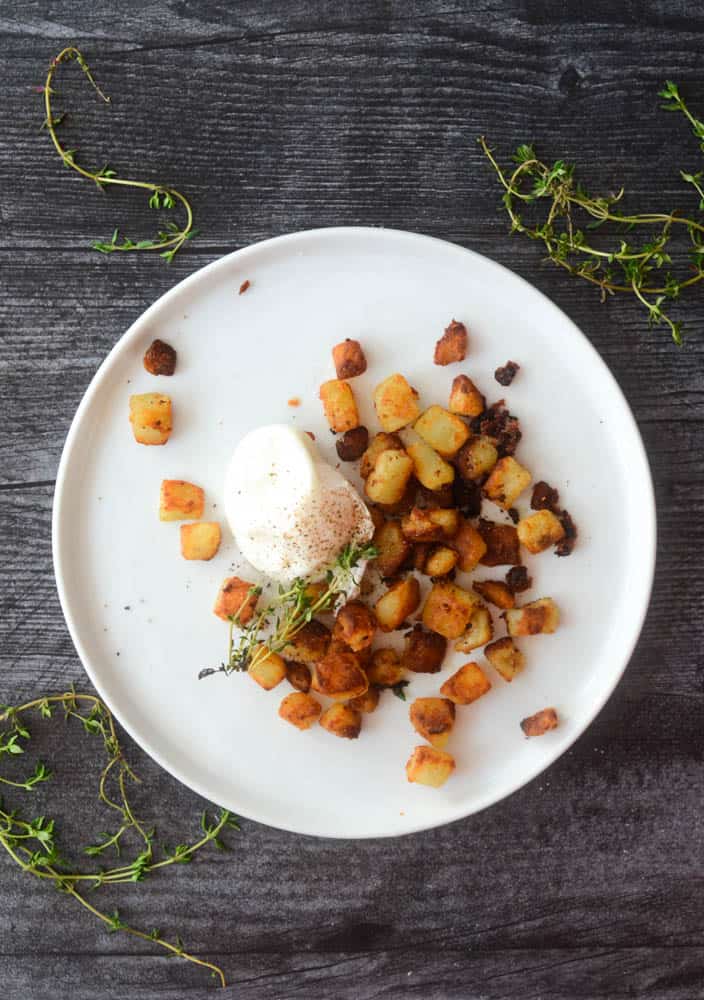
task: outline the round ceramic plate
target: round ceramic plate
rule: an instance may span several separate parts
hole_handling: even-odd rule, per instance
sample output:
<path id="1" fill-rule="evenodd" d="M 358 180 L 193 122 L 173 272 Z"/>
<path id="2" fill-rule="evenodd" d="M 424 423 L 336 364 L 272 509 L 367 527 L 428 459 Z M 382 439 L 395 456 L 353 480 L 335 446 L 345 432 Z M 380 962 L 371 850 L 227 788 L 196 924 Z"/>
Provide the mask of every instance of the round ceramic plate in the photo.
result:
<path id="1" fill-rule="evenodd" d="M 646 613 L 653 573 L 655 524 L 652 484 L 640 435 L 618 386 L 588 341 L 558 308 L 518 276 L 476 253 L 431 238 L 383 229 L 341 228 L 306 232 L 267 241 L 229 255 L 192 275 L 151 306 L 123 336 L 98 370 L 73 420 L 59 469 L 53 520 L 54 560 L 59 593 L 69 630 L 89 677 L 127 731 L 163 767 L 205 797 L 250 818 L 295 832 L 336 837 L 391 836 L 440 825 L 489 806 L 531 780 L 568 748 L 604 704 L 628 662 Z M 284 421 L 314 433 L 323 455 L 335 463 L 334 439 L 324 421 L 317 387 L 334 375 L 330 348 L 348 336 L 362 341 L 370 367 L 353 383 L 364 424 L 378 430 L 371 405 L 372 388 L 387 375 L 400 370 L 420 392 L 421 404 L 446 403 L 453 376 L 466 371 L 490 399 L 505 398 L 524 428 L 518 456 L 535 477 L 555 485 L 581 531 L 573 556 L 559 559 L 551 551 L 525 559 L 534 584 L 526 599 L 552 595 L 562 610 L 558 633 L 520 640 L 527 660 L 524 672 L 510 685 L 485 665 L 482 653 L 448 655 L 442 674 L 411 675 L 405 703 L 387 691 L 356 742 L 338 739 L 319 727 L 301 733 L 276 715 L 288 683 L 266 693 L 244 674 L 197 679 L 200 668 L 220 664 L 226 650 L 226 626 L 211 613 L 218 586 L 237 563 L 235 544 L 224 523 L 222 548 L 211 562 L 187 562 L 180 555 L 179 525 L 157 519 L 161 479 L 183 478 L 205 487 L 207 519 L 223 519 L 222 488 L 227 461 L 242 434 L 259 425 Z M 459 708 L 448 748 L 457 759 L 456 773 L 440 790 L 407 783 L 404 765 L 420 738 L 409 725 L 408 702 L 437 692 L 441 683 L 468 659 L 479 659 L 490 675 L 493 689 L 473 705 Z M 130 393 L 166 391 L 173 399 L 174 431 L 165 447 L 137 446 L 127 419 Z M 470 351 L 466 362 L 445 368 L 433 365 L 434 344 L 454 316 L 470 330 Z M 143 351 L 156 336 L 170 342 L 178 352 L 177 374 L 170 378 L 149 376 L 142 367 Z M 541 738 L 524 739 L 519 720 L 547 706 L 557 708 L 561 726 Z M 509 389 L 495 383 L 492 372 L 509 358 L 521 363 L 521 371 Z M 505 568 L 478 570 L 476 578 L 503 578 Z M 529 490 L 517 502 L 521 513 L 529 511 Z M 252 283 L 245 295 L 237 292 L 245 278 Z"/>

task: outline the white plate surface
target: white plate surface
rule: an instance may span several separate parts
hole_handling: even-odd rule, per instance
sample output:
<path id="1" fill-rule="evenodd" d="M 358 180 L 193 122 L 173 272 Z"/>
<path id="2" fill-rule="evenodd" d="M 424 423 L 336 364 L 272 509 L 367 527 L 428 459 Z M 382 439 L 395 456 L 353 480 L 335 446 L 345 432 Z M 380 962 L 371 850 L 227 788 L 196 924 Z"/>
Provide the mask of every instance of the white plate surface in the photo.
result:
<path id="1" fill-rule="evenodd" d="M 54 556 L 59 595 L 71 635 L 90 679 L 129 733 L 167 770 L 207 798 L 257 820 L 296 832 L 338 837 L 393 836 L 446 823 L 487 807 L 529 781 L 568 748 L 601 708 L 628 663 L 647 608 L 654 565 L 655 515 L 649 468 L 636 426 L 618 386 L 588 341 L 559 309 L 516 275 L 478 254 L 430 238 L 388 230 L 339 228 L 301 233 L 264 242 L 229 255 L 186 279 L 147 310 L 120 340 L 95 375 L 72 424 L 59 469 L 53 520 Z M 163 478 L 185 478 L 206 488 L 206 517 L 221 518 L 224 467 L 242 434 L 261 424 L 288 420 L 315 433 L 323 454 L 335 462 L 334 441 L 323 420 L 317 386 L 334 375 L 329 349 L 346 336 L 361 339 L 369 360 L 369 371 L 354 383 L 365 424 L 376 430 L 370 391 L 386 374 L 401 370 L 421 393 L 421 403 L 445 403 L 453 375 L 466 370 L 492 401 L 503 396 L 521 420 L 524 436 L 517 455 L 534 474 L 556 486 L 580 528 L 579 546 L 566 560 L 547 553 L 526 560 L 535 583 L 529 597 L 552 595 L 562 608 L 563 623 L 557 634 L 521 640 L 528 666 L 510 686 L 490 670 L 493 689 L 474 705 L 460 709 L 448 749 L 457 757 L 457 772 L 440 791 L 407 783 L 403 764 L 420 741 L 408 723 L 408 706 L 388 692 L 356 742 L 337 739 L 319 727 L 302 734 L 276 717 L 286 684 L 267 694 L 243 674 L 197 679 L 199 669 L 222 661 L 226 628 L 210 611 L 219 584 L 238 557 L 227 529 L 220 552 L 210 563 L 185 562 L 179 552 L 179 525 L 157 520 L 159 485 Z M 127 418 L 130 393 L 166 390 L 173 398 L 175 430 L 165 448 L 135 444 Z M 464 363 L 443 369 L 432 364 L 434 343 L 453 316 L 470 328 L 470 355 Z M 175 377 L 154 379 L 141 367 L 144 350 L 155 336 L 167 340 L 179 351 Z M 540 739 L 524 740 L 518 720 L 550 704 L 558 709 L 562 726 Z M 407 698 L 435 694 L 443 680 L 471 656 L 450 655 L 441 675 L 413 675 Z M 510 357 L 523 366 L 513 385 L 503 390 L 493 379 L 493 370 Z M 504 569 L 481 569 L 476 577 L 501 578 Z M 237 295 L 245 278 L 253 283 L 246 295 Z M 516 506 L 528 511 L 529 491 Z"/>

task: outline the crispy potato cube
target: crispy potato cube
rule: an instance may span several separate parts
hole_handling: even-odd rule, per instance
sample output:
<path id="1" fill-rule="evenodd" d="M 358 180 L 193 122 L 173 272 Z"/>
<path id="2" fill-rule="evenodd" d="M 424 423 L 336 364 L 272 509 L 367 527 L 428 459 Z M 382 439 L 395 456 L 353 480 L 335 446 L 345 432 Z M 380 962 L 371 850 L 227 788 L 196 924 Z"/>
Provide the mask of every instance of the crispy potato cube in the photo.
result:
<path id="1" fill-rule="evenodd" d="M 452 384 L 448 408 L 451 413 L 473 418 L 480 415 L 485 409 L 485 398 L 467 375 L 462 374 L 455 377 Z"/>
<path id="2" fill-rule="evenodd" d="M 329 426 L 336 433 L 342 433 L 357 428 L 360 423 L 356 404 L 351 386 L 343 380 L 335 379 L 323 383 L 320 388 L 319 394 Z"/>
<path id="3" fill-rule="evenodd" d="M 515 596 L 513 592 L 504 581 L 496 581 L 488 580 L 486 581 L 477 581 L 473 583 L 473 589 L 488 602 L 504 610 L 515 607 Z"/>
<path id="4" fill-rule="evenodd" d="M 402 500 L 413 472 L 413 462 L 404 450 L 385 450 L 378 456 L 374 468 L 366 480 L 365 489 L 367 496 L 374 502 L 387 506 L 395 504 Z"/>
<path id="5" fill-rule="evenodd" d="M 447 744 L 455 719 L 455 706 L 449 699 L 435 697 L 416 698 L 409 708 L 409 715 L 411 723 L 418 733 L 434 747 L 442 750 Z"/>
<path id="6" fill-rule="evenodd" d="M 521 565 L 520 543 L 515 525 L 500 524 L 486 520 L 480 519 L 478 523 L 478 529 L 487 549 L 480 558 L 481 564 L 492 567 L 499 565 Z"/>
<path id="7" fill-rule="evenodd" d="M 380 688 L 389 688 L 394 686 L 404 679 L 405 671 L 401 665 L 399 657 L 396 651 L 390 648 L 381 648 L 374 651 L 372 655 L 372 661 L 366 671 L 370 684 Z"/>
<path id="8" fill-rule="evenodd" d="M 552 545 L 561 541 L 565 535 L 565 530 L 562 524 L 552 511 L 546 509 L 542 509 L 520 520 L 517 526 L 517 531 L 520 542 L 533 554 L 538 554 Z"/>
<path id="9" fill-rule="evenodd" d="M 456 456 L 455 463 L 460 476 L 466 480 L 472 481 L 482 477 L 492 470 L 498 461 L 498 452 L 494 442 L 491 438 L 481 435 L 469 439 L 463 446 Z"/>
<path id="10" fill-rule="evenodd" d="M 411 613 L 417 610 L 420 603 L 420 589 L 418 581 L 415 576 L 410 575 L 393 584 L 376 602 L 374 610 L 380 629 L 385 632 L 390 632 L 400 627 Z"/>
<path id="11" fill-rule="evenodd" d="M 470 572 L 474 569 L 487 551 L 487 546 L 481 534 L 467 519 L 460 517 L 457 532 L 452 541 L 452 546 L 457 552 L 459 557 L 458 566 L 461 571 Z"/>
<path id="12" fill-rule="evenodd" d="M 457 564 L 459 557 L 458 553 L 453 549 L 446 546 L 439 545 L 434 547 L 428 555 L 425 561 L 424 572 L 431 577 L 440 577 L 448 575 L 454 569 Z"/>
<path id="13" fill-rule="evenodd" d="M 405 448 L 402 439 L 396 434 L 392 434 L 381 432 L 374 436 L 362 456 L 359 471 L 362 478 L 366 480 L 372 471 L 380 454 L 384 451 L 390 450 L 401 451 Z"/>
<path id="14" fill-rule="evenodd" d="M 467 330 L 464 324 L 453 319 L 436 344 L 434 355 L 434 364 L 444 366 L 461 361 L 466 357 L 468 342 Z"/>
<path id="15" fill-rule="evenodd" d="M 367 362 L 363 349 L 357 340 L 348 338 L 333 347 L 332 352 L 336 373 L 338 379 L 347 379 L 358 376 L 365 372 L 367 368 Z"/>
<path id="16" fill-rule="evenodd" d="M 524 668 L 525 658 L 523 654 L 515 645 L 511 637 L 507 636 L 499 639 L 487 645 L 484 651 L 486 658 L 497 671 L 507 682 L 511 682 L 518 673 Z"/>
<path id="17" fill-rule="evenodd" d="M 455 469 L 447 462 L 432 448 L 424 441 L 420 440 L 407 445 L 406 450 L 413 462 L 415 476 L 422 485 L 430 490 L 440 490 L 444 485 L 452 483 L 455 477 Z"/>
<path id="18" fill-rule="evenodd" d="M 415 748 L 406 765 L 407 781 L 422 784 L 437 788 L 443 786 L 454 770 L 456 765 L 453 757 L 447 752 L 428 746 L 423 745 Z"/>
<path id="19" fill-rule="evenodd" d="M 167 343 L 159 339 L 155 339 L 144 354 L 143 363 L 145 370 L 154 375 L 170 376 L 174 374 L 176 366 L 177 354 L 173 347 Z"/>
<path id="20" fill-rule="evenodd" d="M 360 425 L 359 427 L 346 431 L 336 442 L 336 451 L 339 458 L 343 461 L 350 462 L 355 461 L 363 455 L 367 449 L 369 441 L 369 436 L 367 428 Z"/>
<path id="21" fill-rule="evenodd" d="M 448 639 L 457 639 L 465 632 L 473 610 L 479 602 L 475 595 L 448 581 L 442 581 L 434 584 L 424 604 L 422 615 L 423 624 L 429 629 Z"/>
<path id="22" fill-rule="evenodd" d="M 404 535 L 409 541 L 420 542 L 441 541 L 450 539 L 456 534 L 459 524 L 459 514 L 457 510 L 448 508 L 425 508 L 415 507 L 401 520 L 401 528 Z"/>
<path id="23" fill-rule="evenodd" d="M 465 631 L 455 644 L 455 651 L 467 653 L 490 642 L 493 636 L 493 623 L 490 613 L 486 607 L 478 604 L 473 611 Z"/>
<path id="24" fill-rule="evenodd" d="M 521 728 L 527 737 L 531 737 L 540 736 L 558 727 L 558 719 L 557 714 L 554 708 L 550 707 L 542 710 L 529 717 L 523 719 L 520 723 Z"/>
<path id="25" fill-rule="evenodd" d="M 401 656 L 401 667 L 417 673 L 435 673 L 440 670 L 444 659 L 447 645 L 446 639 L 438 633 L 424 630 L 421 624 L 416 624 L 413 629 L 406 634 L 404 649 Z"/>
<path id="26" fill-rule="evenodd" d="M 222 619 L 227 621 L 232 618 L 237 625 L 243 626 L 249 623 L 254 615 L 260 591 L 256 586 L 235 576 L 225 579 L 219 591 L 214 608 L 214 613 Z"/>
<path id="27" fill-rule="evenodd" d="M 308 693 L 297 691 L 286 695 L 279 706 L 278 713 L 280 717 L 300 730 L 306 730 L 311 728 L 319 718 L 322 710 L 320 703 Z"/>
<path id="28" fill-rule="evenodd" d="M 311 686 L 314 691 L 332 698 L 338 701 L 345 701 L 363 694 L 368 689 L 368 679 L 353 652 L 337 647 L 328 652 L 322 660 L 315 664 L 312 679 Z"/>
<path id="29" fill-rule="evenodd" d="M 203 516 L 204 508 L 204 492 L 201 487 L 182 480 L 162 480 L 160 491 L 159 520 L 164 521 L 187 520 L 197 520 Z"/>
<path id="30" fill-rule="evenodd" d="M 380 692 L 378 687 L 370 686 L 364 694 L 350 700 L 347 704 L 352 708 L 364 714 L 370 714 L 374 712 L 378 706 L 380 697 Z"/>
<path id="31" fill-rule="evenodd" d="M 375 564 L 382 577 L 393 577 L 406 561 L 411 552 L 411 544 L 404 536 L 399 523 L 391 520 L 383 522 L 374 535 L 373 542 L 379 553 L 375 560 Z"/>
<path id="32" fill-rule="evenodd" d="M 309 691 L 311 684 L 311 671 L 305 664 L 288 660 L 286 661 L 286 678 L 293 688 L 305 693 Z"/>
<path id="33" fill-rule="evenodd" d="M 475 662 L 468 662 L 461 667 L 440 687 L 440 694 L 455 704 L 464 705 L 470 704 L 488 692 L 491 688 L 491 683 L 479 665 Z"/>
<path id="34" fill-rule="evenodd" d="M 461 418 L 437 405 L 431 405 L 417 420 L 414 425 L 414 429 L 426 443 L 444 458 L 449 458 L 456 454 L 465 443 L 470 435 L 469 429 Z"/>
<path id="35" fill-rule="evenodd" d="M 337 613 L 335 624 L 333 630 L 333 638 L 346 644 L 354 653 L 371 645 L 376 628 L 376 620 L 371 610 L 359 600 L 350 600 Z"/>
<path id="36" fill-rule="evenodd" d="M 526 636 L 540 634 L 550 634 L 555 632 L 559 624 L 559 610 L 553 599 L 548 597 L 539 599 L 529 603 L 520 608 L 506 611 L 503 616 L 506 622 L 507 630 L 510 636 Z"/>
<path id="37" fill-rule="evenodd" d="M 321 714 L 319 722 L 321 726 L 334 735 L 345 739 L 357 739 L 361 730 L 362 720 L 361 712 L 350 705 L 338 703 L 332 705 Z"/>
<path id="38" fill-rule="evenodd" d="M 520 494 L 528 487 L 532 478 L 530 472 L 509 455 L 502 458 L 497 462 L 483 488 L 485 496 L 502 508 L 506 510 L 512 507 Z"/>
<path id="39" fill-rule="evenodd" d="M 419 416 L 418 394 L 409 384 L 403 375 L 397 373 L 388 377 L 375 388 L 373 395 L 373 400 L 378 419 L 383 431 L 388 432 L 395 432 L 413 421 Z"/>
<path id="40" fill-rule="evenodd" d="M 130 420 L 134 437 L 137 442 L 144 445 L 163 445 L 167 442 L 172 430 L 172 406 L 170 396 L 159 393 L 132 394 L 129 399 Z"/>
<path id="41" fill-rule="evenodd" d="M 275 653 L 271 652 L 265 644 L 261 644 L 253 648 L 252 658 L 248 667 L 248 673 L 264 690 L 271 690 L 281 682 L 286 676 L 286 666 L 282 657 Z"/>
<path id="42" fill-rule="evenodd" d="M 213 558 L 219 549 L 221 538 L 221 531 L 219 522 L 199 522 L 180 526 L 180 540 L 182 557 L 188 560 L 200 560 L 207 561 Z"/>
<path id="43" fill-rule="evenodd" d="M 328 651 L 331 638 L 330 630 L 323 624 L 316 620 L 311 620 L 290 637 L 281 654 L 287 659 L 293 662 L 308 664 L 317 662 L 323 658 Z"/>

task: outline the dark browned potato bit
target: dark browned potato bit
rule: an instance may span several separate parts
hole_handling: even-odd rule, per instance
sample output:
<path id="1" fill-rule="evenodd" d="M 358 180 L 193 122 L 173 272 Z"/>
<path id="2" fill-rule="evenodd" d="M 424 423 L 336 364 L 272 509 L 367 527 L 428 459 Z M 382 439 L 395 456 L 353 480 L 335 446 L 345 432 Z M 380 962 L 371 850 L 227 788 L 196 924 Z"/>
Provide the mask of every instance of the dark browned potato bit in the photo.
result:
<path id="1" fill-rule="evenodd" d="M 493 404 L 481 415 L 472 421 L 472 429 L 475 433 L 495 439 L 500 458 L 514 454 L 522 436 L 518 419 L 509 413 L 505 407 L 503 399 Z"/>
<path id="2" fill-rule="evenodd" d="M 515 362 L 508 360 L 505 365 L 496 369 L 494 375 L 497 382 L 503 386 L 509 386 L 512 382 L 515 376 L 520 369 L 520 365 Z"/>
<path id="3" fill-rule="evenodd" d="M 515 600 L 514 593 L 504 581 L 498 581 L 488 580 L 486 581 L 475 581 L 473 584 L 474 591 L 481 595 L 486 601 L 504 610 L 515 608 Z"/>
<path id="4" fill-rule="evenodd" d="M 514 594 L 526 591 L 532 586 L 532 579 L 529 575 L 525 566 L 515 566 L 508 571 L 505 578 L 509 588 Z"/>
<path id="5" fill-rule="evenodd" d="M 173 375 L 175 370 L 177 357 L 176 351 L 168 344 L 159 339 L 155 339 L 145 353 L 143 361 L 144 367 L 150 374 L 169 376 Z"/>
<path id="6" fill-rule="evenodd" d="M 447 646 L 447 642 L 445 638 L 436 633 L 426 630 L 419 624 L 406 634 L 404 649 L 401 656 L 401 667 L 419 673 L 437 673 L 441 668 Z"/>
<path id="7" fill-rule="evenodd" d="M 540 736 L 558 727 L 558 719 L 557 714 L 554 708 L 546 708 L 529 717 L 523 719 L 520 723 L 521 728 L 527 737 Z"/>
<path id="8" fill-rule="evenodd" d="M 520 549 L 520 543 L 515 526 L 495 523 L 481 518 L 478 523 L 478 531 L 487 547 L 485 553 L 481 556 L 480 561 L 483 565 L 489 566 L 508 565 L 520 565 L 522 561 Z"/>
<path id="9" fill-rule="evenodd" d="M 539 481 L 533 486 L 531 501 L 531 508 L 535 510 L 547 509 L 556 514 L 559 506 L 559 492 L 544 481 Z"/>
<path id="10" fill-rule="evenodd" d="M 460 477 L 456 477 L 452 485 L 453 498 L 454 504 L 466 518 L 474 518 L 479 516 L 481 512 L 482 499 L 482 495 L 480 482 L 476 481 L 467 480 Z"/>
<path id="11" fill-rule="evenodd" d="M 291 685 L 298 691 L 305 693 L 309 691 L 311 683 L 311 673 L 309 668 L 305 664 L 287 660 L 289 661 L 285 661 L 286 671 L 286 678 Z"/>
<path id="12" fill-rule="evenodd" d="M 578 534 L 576 525 L 568 512 L 564 510 L 557 515 L 565 532 L 565 536 L 561 542 L 559 542 L 555 548 L 555 553 L 559 556 L 567 556 L 571 554 L 574 548 Z"/>
<path id="13" fill-rule="evenodd" d="M 343 461 L 351 462 L 360 458 L 368 448 L 369 436 L 367 428 L 363 426 L 358 427 L 347 431 L 336 441 L 336 450 L 339 458 Z"/>
<path id="14" fill-rule="evenodd" d="M 444 366 L 456 362 L 464 360 L 467 353 L 468 337 L 465 325 L 453 319 L 436 345 L 434 355 L 434 364 Z"/>
<path id="15" fill-rule="evenodd" d="M 362 374 L 367 368 L 367 361 L 363 350 L 358 341 L 349 338 L 333 347 L 332 351 L 333 359 L 338 379 L 348 379 Z"/>
<path id="16" fill-rule="evenodd" d="M 241 295 L 245 293 L 251 286 L 251 282 L 247 279 L 243 281 L 239 288 L 238 294 Z"/>
<path id="17" fill-rule="evenodd" d="M 416 506 L 422 509 L 430 507 L 450 508 L 456 505 L 453 493 L 453 483 L 446 483 L 436 490 L 429 489 L 418 482 L 417 487 Z"/>

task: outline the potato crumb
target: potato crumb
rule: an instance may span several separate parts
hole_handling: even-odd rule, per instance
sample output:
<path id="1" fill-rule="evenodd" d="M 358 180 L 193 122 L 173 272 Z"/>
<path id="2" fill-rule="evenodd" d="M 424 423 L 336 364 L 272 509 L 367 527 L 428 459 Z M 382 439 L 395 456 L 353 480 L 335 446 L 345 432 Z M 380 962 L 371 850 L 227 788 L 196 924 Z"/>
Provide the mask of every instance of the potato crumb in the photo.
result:
<path id="1" fill-rule="evenodd" d="M 251 286 L 251 282 L 247 279 L 240 285 L 238 294 L 241 295 L 245 293 Z"/>
<path id="2" fill-rule="evenodd" d="M 299 397 L 293 397 L 288 400 L 288 406 L 295 408 L 301 406 L 301 401 Z"/>

